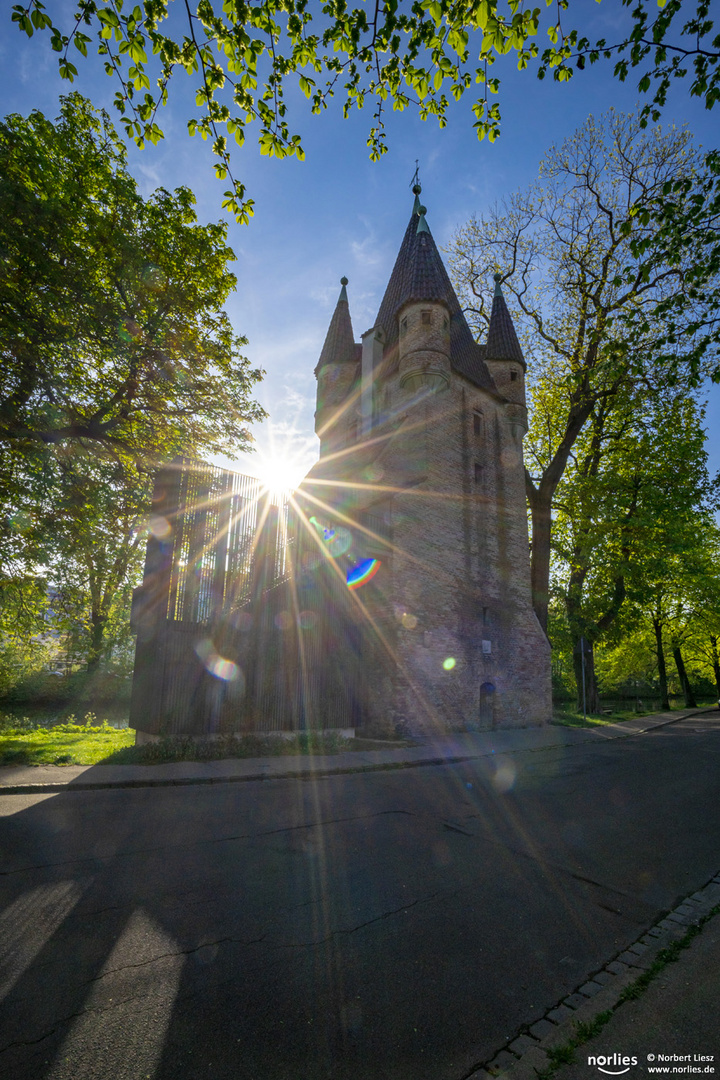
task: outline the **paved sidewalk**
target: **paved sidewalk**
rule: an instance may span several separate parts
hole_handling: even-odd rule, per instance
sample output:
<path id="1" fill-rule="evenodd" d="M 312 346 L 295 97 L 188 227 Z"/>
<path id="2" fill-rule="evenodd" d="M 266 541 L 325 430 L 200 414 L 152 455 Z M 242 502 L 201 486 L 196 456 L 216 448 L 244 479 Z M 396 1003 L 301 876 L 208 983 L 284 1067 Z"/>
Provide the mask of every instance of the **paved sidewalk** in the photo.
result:
<path id="1" fill-rule="evenodd" d="M 556 726 L 488 732 L 460 733 L 425 739 L 412 746 L 342 752 L 331 755 L 291 755 L 267 758 L 225 759 L 207 762 L 182 762 L 154 765 L 35 766 L 0 766 L 0 794 L 14 794 L 77 789 L 167 786 L 235 782 L 318 776 L 459 762 L 496 754 L 541 751 L 555 747 L 590 743 L 633 736 L 693 716 L 714 711 L 706 707 L 651 715 L 594 729 Z"/>
<path id="2" fill-rule="evenodd" d="M 713 1080 L 720 1070 L 720 1026 L 717 1013 L 720 980 L 720 872 L 686 899 L 583 985 L 546 1013 L 545 1017 L 521 1029 L 491 1061 L 476 1069 L 467 1080 L 538 1080 L 539 1076 L 560 1080 L 602 1080 L 602 1076 L 698 1076 Z"/>
<path id="3" fill-rule="evenodd" d="M 720 999 L 720 917 L 715 915 L 677 960 L 667 965 L 638 999 L 621 1004 L 598 1036 L 575 1050 L 575 1063 L 559 1069 L 553 1080 L 585 1080 L 593 1076 L 601 1078 L 603 1074 L 588 1058 L 611 1057 L 615 1054 L 637 1059 L 637 1065 L 630 1064 L 627 1078 L 652 1075 L 651 1068 L 668 1077 L 694 1076 L 716 1078 L 720 1073 L 720 1020 L 718 1016 L 718 1003 Z M 629 1067 L 621 1064 L 602 1063 L 604 1069 L 616 1072 Z"/>

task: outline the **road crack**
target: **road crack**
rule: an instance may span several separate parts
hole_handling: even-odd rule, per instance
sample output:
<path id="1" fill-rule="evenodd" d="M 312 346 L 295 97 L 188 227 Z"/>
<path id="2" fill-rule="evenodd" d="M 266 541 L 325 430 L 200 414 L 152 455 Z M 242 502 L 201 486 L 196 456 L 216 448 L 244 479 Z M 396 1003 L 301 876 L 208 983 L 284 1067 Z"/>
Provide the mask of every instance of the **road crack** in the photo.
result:
<path id="1" fill-rule="evenodd" d="M 200 840 L 189 843 L 167 844 L 148 847 L 133 848 L 126 851 L 97 854 L 90 857 L 63 860 L 30 865 L 0 872 L 0 878 L 8 878 L 18 874 L 35 872 L 35 871 L 93 864 L 98 869 L 98 865 L 116 860 L 132 858 L 141 855 L 147 855 L 175 851 L 190 851 L 198 847 L 206 847 L 210 844 L 218 844 L 249 840 L 260 839 L 264 837 L 310 829 L 322 828 L 357 821 L 367 821 L 379 817 L 397 815 L 416 817 L 414 812 L 402 809 L 393 809 L 364 814 L 331 819 L 324 819 L 258 832 L 250 832 Z"/>

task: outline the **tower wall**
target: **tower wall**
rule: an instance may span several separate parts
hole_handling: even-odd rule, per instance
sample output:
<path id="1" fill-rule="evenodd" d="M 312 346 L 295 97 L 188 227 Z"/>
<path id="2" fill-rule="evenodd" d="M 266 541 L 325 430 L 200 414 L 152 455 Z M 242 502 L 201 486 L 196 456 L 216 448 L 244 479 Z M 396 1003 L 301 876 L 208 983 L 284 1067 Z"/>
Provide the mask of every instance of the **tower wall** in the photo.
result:
<path id="1" fill-rule="evenodd" d="M 424 388 L 437 390 L 447 388 L 451 374 L 449 316 L 446 306 L 439 302 L 425 301 L 406 304 L 399 313 L 399 361 L 400 387 L 412 393 Z"/>
<path id="2" fill-rule="evenodd" d="M 386 473 L 383 480 L 411 486 L 393 499 L 393 554 L 387 577 L 385 603 L 394 620 L 396 664 L 391 722 L 418 734 L 453 730 L 527 726 L 547 722 L 550 717 L 550 649 L 531 606 L 528 534 L 522 456 L 522 432 L 503 402 L 453 374 L 447 389 L 415 398 L 402 383 L 402 362 L 392 390 L 397 409 L 407 404 L 403 425 L 384 460 L 395 475 Z"/>
<path id="3" fill-rule="evenodd" d="M 315 415 L 315 431 L 321 442 L 321 456 L 334 452 L 353 443 L 357 436 L 359 405 L 359 364 L 346 363 L 329 363 L 322 367 L 318 373 L 317 404 Z"/>
<path id="4" fill-rule="evenodd" d="M 375 550 L 357 541 L 356 561 L 371 556 L 381 560 L 380 569 L 354 596 L 355 611 L 363 629 L 363 662 L 368 675 L 364 723 L 369 731 L 390 733 L 397 728 L 417 733 L 527 726 L 546 723 L 551 717 L 550 646 L 532 609 L 528 531 L 522 444 L 527 425 L 523 355 L 497 278 L 487 346 L 483 352 L 474 342 L 417 200 L 374 326 L 363 337 L 362 379 L 350 385 L 347 366 L 335 385 L 320 382 L 318 415 L 323 451 L 316 475 L 322 482 L 339 515 L 374 515 L 381 504 L 391 530 L 391 541 Z M 349 341 L 349 319 L 344 291 L 327 341 Z M 355 432 L 344 417 L 351 399 L 357 398 Z M 340 355 L 325 345 L 325 363 Z M 340 417 L 323 430 L 326 416 Z"/>

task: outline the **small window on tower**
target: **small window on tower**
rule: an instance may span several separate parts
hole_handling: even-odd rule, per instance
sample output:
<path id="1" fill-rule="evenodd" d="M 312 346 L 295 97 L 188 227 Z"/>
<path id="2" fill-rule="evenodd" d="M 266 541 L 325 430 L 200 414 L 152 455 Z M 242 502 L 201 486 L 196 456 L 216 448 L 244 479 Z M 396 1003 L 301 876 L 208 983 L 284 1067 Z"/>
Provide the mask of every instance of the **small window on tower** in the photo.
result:
<path id="1" fill-rule="evenodd" d="M 401 336 L 407 332 L 407 316 L 401 320 L 400 327 Z"/>
<path id="2" fill-rule="evenodd" d="M 443 329 L 447 329 L 448 327 L 448 319 L 446 315 L 443 319 Z"/>
<path id="3" fill-rule="evenodd" d="M 431 317 L 431 311 L 427 310 L 423 310 L 421 313 L 421 322 L 426 325 L 430 325 L 432 320 Z"/>
<path id="4" fill-rule="evenodd" d="M 474 476 L 475 482 L 479 484 L 482 480 L 482 465 L 476 461 L 474 464 Z"/>
<path id="5" fill-rule="evenodd" d="M 518 374 L 516 370 L 511 370 L 510 375 L 510 380 L 512 381 L 516 381 L 518 377 Z"/>
<path id="6" fill-rule="evenodd" d="M 473 414 L 473 429 L 474 435 L 479 436 L 482 431 L 482 413 L 476 411 Z"/>

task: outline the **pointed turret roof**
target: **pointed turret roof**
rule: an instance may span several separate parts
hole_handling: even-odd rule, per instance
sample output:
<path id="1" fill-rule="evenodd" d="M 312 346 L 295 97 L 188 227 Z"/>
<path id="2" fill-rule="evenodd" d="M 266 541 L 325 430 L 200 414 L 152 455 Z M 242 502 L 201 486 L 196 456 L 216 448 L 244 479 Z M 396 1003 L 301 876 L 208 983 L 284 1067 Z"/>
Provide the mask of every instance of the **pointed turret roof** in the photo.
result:
<path id="1" fill-rule="evenodd" d="M 492 390 L 496 389 L 483 360 L 484 350 L 474 340 L 425 218 L 426 209 L 419 205 L 419 185 L 415 185 L 415 205 L 375 322 L 384 331 L 386 352 L 396 346 L 399 334 L 397 317 L 401 308 L 410 301 L 439 301 L 447 306 L 450 317 L 451 361 L 453 368 L 479 386 Z"/>
<path id="2" fill-rule="evenodd" d="M 518 362 L 525 368 L 525 360 L 516 333 L 512 319 L 502 292 L 501 285 L 502 275 L 495 273 L 494 278 L 496 283 L 487 340 L 486 355 L 487 360 L 510 360 Z"/>
<path id="3" fill-rule="evenodd" d="M 357 358 L 346 288 L 349 280 L 344 276 L 341 280 L 341 291 L 329 327 L 315 372 L 316 375 L 321 368 L 330 363 L 355 362 Z"/>

